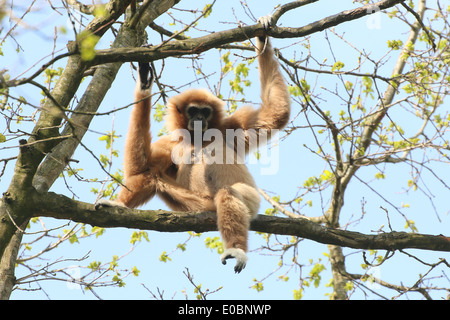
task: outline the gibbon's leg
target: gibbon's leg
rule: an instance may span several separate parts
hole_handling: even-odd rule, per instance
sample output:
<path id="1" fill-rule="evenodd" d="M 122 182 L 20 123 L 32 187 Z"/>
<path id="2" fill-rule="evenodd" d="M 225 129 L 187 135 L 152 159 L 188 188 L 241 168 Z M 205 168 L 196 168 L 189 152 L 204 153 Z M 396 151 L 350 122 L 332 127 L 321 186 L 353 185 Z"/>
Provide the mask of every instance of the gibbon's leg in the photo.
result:
<path id="1" fill-rule="evenodd" d="M 139 63 L 139 67 L 138 71 L 139 75 L 135 91 L 135 104 L 131 114 L 128 132 L 125 144 L 124 161 L 124 175 L 126 187 L 121 188 L 117 201 L 112 201 L 104 199 L 99 200 L 95 205 L 96 208 L 103 206 L 117 206 L 136 207 L 143 204 L 155 195 L 156 189 L 156 177 L 150 167 L 151 145 L 150 122 L 150 116 L 151 102 L 150 98 L 151 92 L 151 87 L 154 79 L 152 70 L 149 63 Z"/>
<path id="2" fill-rule="evenodd" d="M 158 179 L 157 184 L 157 193 L 163 200 L 172 210 L 183 211 L 203 212 L 210 211 L 215 211 L 215 206 L 214 202 L 212 198 L 208 196 L 196 193 L 180 186 L 174 181 L 171 179 L 166 177 L 162 179 Z"/>
<path id="3" fill-rule="evenodd" d="M 218 227 L 225 245 L 226 250 L 221 256 L 222 263 L 226 265 L 226 260 L 232 258 L 236 258 L 236 264 L 234 269 L 237 274 L 245 268 L 247 260 L 246 252 L 248 248 L 248 231 L 251 220 L 258 211 L 260 199 L 258 194 L 255 188 L 247 184 L 241 183 L 237 183 L 229 187 L 224 187 L 217 192 L 215 199 L 218 223 Z"/>

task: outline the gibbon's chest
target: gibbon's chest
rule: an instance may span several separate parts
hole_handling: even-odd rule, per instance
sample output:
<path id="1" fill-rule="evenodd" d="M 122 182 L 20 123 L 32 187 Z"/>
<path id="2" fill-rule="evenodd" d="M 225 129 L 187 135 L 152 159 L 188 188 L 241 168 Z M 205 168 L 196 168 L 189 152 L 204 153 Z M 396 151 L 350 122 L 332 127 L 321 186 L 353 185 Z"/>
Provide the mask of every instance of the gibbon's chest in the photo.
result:
<path id="1" fill-rule="evenodd" d="M 183 187 L 190 190 L 212 196 L 221 188 L 225 186 L 231 186 L 236 183 L 240 182 L 255 186 L 254 181 L 244 162 L 238 161 L 238 157 L 233 150 L 228 150 L 228 155 L 216 150 L 210 155 L 211 150 L 206 147 L 196 152 L 192 152 L 190 159 L 186 157 L 186 160 L 178 164 L 178 169 L 176 181 Z"/>

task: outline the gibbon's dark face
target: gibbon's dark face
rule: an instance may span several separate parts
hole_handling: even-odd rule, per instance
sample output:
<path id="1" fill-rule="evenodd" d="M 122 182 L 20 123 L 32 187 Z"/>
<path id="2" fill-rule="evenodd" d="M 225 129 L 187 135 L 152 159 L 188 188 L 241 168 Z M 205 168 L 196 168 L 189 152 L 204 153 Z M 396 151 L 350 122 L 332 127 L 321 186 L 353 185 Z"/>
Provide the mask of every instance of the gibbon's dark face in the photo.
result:
<path id="1" fill-rule="evenodd" d="M 194 131 L 196 121 L 201 122 L 201 128 L 202 132 L 206 131 L 208 128 L 209 121 L 212 117 L 213 115 L 213 111 L 211 107 L 207 105 L 191 105 L 186 108 L 186 115 L 188 122 L 187 129 L 191 131 Z"/>

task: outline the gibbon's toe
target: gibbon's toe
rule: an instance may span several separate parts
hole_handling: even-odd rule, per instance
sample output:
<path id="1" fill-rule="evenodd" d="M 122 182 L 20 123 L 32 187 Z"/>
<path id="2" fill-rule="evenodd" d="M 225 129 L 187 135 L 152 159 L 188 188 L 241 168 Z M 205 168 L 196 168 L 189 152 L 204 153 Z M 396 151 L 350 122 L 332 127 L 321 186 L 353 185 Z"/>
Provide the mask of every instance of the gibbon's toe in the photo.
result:
<path id="1" fill-rule="evenodd" d="M 95 210 L 97 210 L 103 207 L 125 207 L 123 204 L 118 202 L 105 199 L 99 199 L 99 200 L 95 202 L 94 206 Z"/>
<path id="2" fill-rule="evenodd" d="M 228 259 L 235 258 L 236 260 L 236 264 L 234 268 L 235 273 L 239 273 L 245 268 L 247 260 L 248 260 L 247 256 L 244 250 L 237 248 L 229 248 L 224 251 L 220 258 L 221 258 L 222 264 L 226 265 L 226 260 Z"/>
<path id="3" fill-rule="evenodd" d="M 96 211 L 97 210 L 101 208 L 102 207 L 108 207 L 112 205 L 109 204 L 109 200 L 104 199 L 100 199 L 94 203 L 94 207 Z"/>

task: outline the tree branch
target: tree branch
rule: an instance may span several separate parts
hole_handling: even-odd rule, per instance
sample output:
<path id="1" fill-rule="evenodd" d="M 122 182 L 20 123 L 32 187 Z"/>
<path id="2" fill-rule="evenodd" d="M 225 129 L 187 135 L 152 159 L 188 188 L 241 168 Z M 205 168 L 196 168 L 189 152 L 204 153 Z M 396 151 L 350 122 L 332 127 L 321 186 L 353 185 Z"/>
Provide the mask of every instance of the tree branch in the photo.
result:
<path id="1" fill-rule="evenodd" d="M 249 26 L 245 26 L 213 33 L 202 37 L 191 39 L 172 41 L 151 47 L 143 48 L 123 48 L 99 50 L 96 51 L 96 56 L 91 62 L 92 65 L 114 62 L 129 62 L 134 61 L 145 62 L 149 62 L 175 56 L 192 54 L 196 54 L 234 42 L 242 42 L 264 34 L 264 28 L 259 24 Z M 351 21 L 373 13 L 375 8 L 382 10 L 388 8 L 405 1 L 406 0 L 383 0 L 372 5 L 368 5 L 355 9 L 343 11 L 337 14 L 322 19 L 299 28 L 281 27 L 274 26 L 266 33 L 270 36 L 276 38 L 292 38 L 303 37 L 318 32 L 345 22 Z"/>
<path id="2" fill-rule="evenodd" d="M 36 207 L 33 215 L 64 219 L 85 223 L 94 226 L 111 228 L 118 227 L 165 232 L 179 232 L 194 231 L 198 233 L 213 231 L 217 231 L 216 214 L 211 212 L 179 212 L 159 210 L 142 210 L 114 207 L 95 210 L 94 205 L 74 200 L 64 196 L 53 193 L 34 193 Z M 275 234 L 297 236 L 325 244 L 330 244 L 357 249 L 390 250 L 390 251 L 410 248 L 428 250 L 450 252 L 450 238 L 440 235 L 431 235 L 400 232 L 393 232 L 371 235 L 350 231 L 329 228 L 304 219 L 295 219 L 261 215 L 252 220 L 250 229 L 254 231 Z"/>

